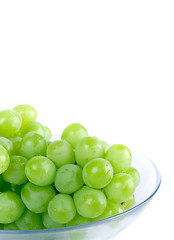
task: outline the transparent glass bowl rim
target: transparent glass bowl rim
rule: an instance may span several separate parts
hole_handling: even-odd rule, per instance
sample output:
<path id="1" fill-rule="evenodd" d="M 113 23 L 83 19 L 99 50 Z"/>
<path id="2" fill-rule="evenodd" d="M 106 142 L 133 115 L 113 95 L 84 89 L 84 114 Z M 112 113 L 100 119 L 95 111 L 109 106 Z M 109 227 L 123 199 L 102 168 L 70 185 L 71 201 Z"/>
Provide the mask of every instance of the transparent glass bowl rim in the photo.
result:
<path id="1" fill-rule="evenodd" d="M 3 234 L 10 235 L 17 234 L 21 234 L 25 235 L 30 234 L 32 235 L 33 234 L 50 233 L 63 232 L 70 230 L 75 230 L 82 229 L 90 227 L 93 227 L 97 225 L 103 224 L 107 222 L 109 222 L 118 218 L 121 216 L 127 215 L 128 214 L 138 208 L 139 208 L 146 203 L 151 200 L 151 198 L 155 195 L 159 188 L 161 183 L 161 175 L 158 168 L 153 162 L 150 158 L 142 154 L 141 156 L 146 158 L 153 166 L 156 173 L 156 185 L 154 188 L 153 192 L 143 201 L 129 209 L 119 214 L 105 219 L 94 222 L 89 223 L 80 225 L 67 227 L 61 228 L 50 229 L 32 230 L 9 230 L 11 231 L 4 230 L 0 230 L 0 235 Z"/>

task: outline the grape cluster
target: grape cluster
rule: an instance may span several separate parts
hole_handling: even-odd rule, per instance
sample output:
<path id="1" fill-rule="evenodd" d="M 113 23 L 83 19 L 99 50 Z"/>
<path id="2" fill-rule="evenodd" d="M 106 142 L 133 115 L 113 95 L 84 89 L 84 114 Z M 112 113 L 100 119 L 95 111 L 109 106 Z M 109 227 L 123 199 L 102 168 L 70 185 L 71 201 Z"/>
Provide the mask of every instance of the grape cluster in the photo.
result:
<path id="1" fill-rule="evenodd" d="M 26 230 L 58 228 L 83 224 L 107 218 L 123 212 L 133 206 L 135 202 L 134 192 L 141 179 L 137 170 L 131 166 L 132 157 L 130 151 L 126 146 L 119 144 L 110 146 L 104 141 L 93 136 L 89 136 L 87 131 L 81 124 L 75 123 L 71 124 L 64 129 L 60 140 L 50 141 L 52 135 L 50 129 L 36 120 L 37 116 L 36 110 L 30 105 L 23 104 L 15 107 L 12 109 L 0 111 L 0 228 L 6 230 Z"/>

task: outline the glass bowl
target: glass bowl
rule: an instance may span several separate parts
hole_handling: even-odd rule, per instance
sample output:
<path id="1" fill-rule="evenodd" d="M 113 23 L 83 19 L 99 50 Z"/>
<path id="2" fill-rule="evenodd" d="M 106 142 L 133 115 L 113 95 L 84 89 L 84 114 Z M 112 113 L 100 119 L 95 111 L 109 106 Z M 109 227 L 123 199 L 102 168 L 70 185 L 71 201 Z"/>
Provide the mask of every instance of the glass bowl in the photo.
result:
<path id="1" fill-rule="evenodd" d="M 139 172 L 141 178 L 140 183 L 136 189 L 135 193 L 135 197 L 136 203 L 132 208 L 122 213 L 112 217 L 99 221 L 77 226 L 63 228 L 53 229 L 36 230 L 16 231 L 10 231 L 0 230 L 0 240 L 58 240 L 56 239 L 65 240 L 107 240 L 115 236 L 122 230 L 132 223 L 147 206 L 159 188 L 161 182 L 161 178 L 160 173 L 158 169 L 154 163 L 146 156 L 132 153 L 132 166 L 136 168 Z"/>

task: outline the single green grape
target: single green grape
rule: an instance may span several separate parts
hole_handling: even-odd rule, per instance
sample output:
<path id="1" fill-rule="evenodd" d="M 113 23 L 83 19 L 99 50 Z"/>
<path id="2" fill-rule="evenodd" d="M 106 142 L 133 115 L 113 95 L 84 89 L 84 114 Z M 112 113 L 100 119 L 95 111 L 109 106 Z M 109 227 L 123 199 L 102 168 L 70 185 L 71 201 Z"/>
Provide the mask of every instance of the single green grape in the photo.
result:
<path id="1" fill-rule="evenodd" d="M 48 206 L 48 213 L 51 219 L 57 223 L 61 224 L 65 224 L 72 220 L 75 217 L 76 213 L 76 209 L 74 203 L 74 202 L 71 196 L 66 194 L 58 194 L 51 200 Z"/>
<path id="2" fill-rule="evenodd" d="M 68 125 L 64 130 L 61 137 L 62 140 L 65 140 L 71 144 L 74 149 L 78 143 L 79 143 L 81 139 L 88 136 L 88 133 L 84 126 L 80 125 L 82 124 L 77 123 L 73 123 L 73 124 Z"/>
<path id="3" fill-rule="evenodd" d="M 112 181 L 104 188 L 104 191 L 108 199 L 111 200 L 115 201 L 119 203 L 120 203 L 129 199 L 130 196 L 134 193 L 135 189 L 135 185 L 132 177 L 129 175 L 125 173 L 117 173 L 119 174 L 114 174 Z"/>
<path id="4" fill-rule="evenodd" d="M 102 158 L 97 158 L 90 161 L 84 166 L 83 171 L 83 178 L 86 185 L 90 187 L 98 189 L 102 188 L 106 186 L 111 182 L 113 175 L 113 170 L 112 166 L 109 161 L 106 160 Z"/>
<path id="5" fill-rule="evenodd" d="M 11 222 L 13 223 L 5 224 L 4 226 L 4 230 L 19 230 L 19 229 L 16 224 L 15 222 Z"/>
<path id="6" fill-rule="evenodd" d="M 48 142 L 51 138 L 52 136 L 51 130 L 46 126 L 44 126 L 45 134 L 45 138 Z"/>
<path id="7" fill-rule="evenodd" d="M 110 147 L 106 153 L 105 158 L 106 159 L 111 163 L 114 171 L 114 173 L 119 173 L 124 172 L 130 167 L 132 159 L 131 153 L 129 149 L 125 146 L 121 144 L 115 144 Z"/>
<path id="8" fill-rule="evenodd" d="M 2 145 L 7 151 L 9 155 L 13 154 L 13 144 L 9 139 L 2 137 L 0 137 L 0 145 Z"/>
<path id="9" fill-rule="evenodd" d="M 134 193 L 129 199 L 123 202 L 122 201 L 122 205 L 125 211 L 126 210 L 127 210 L 131 208 L 135 203 L 135 198 Z"/>
<path id="10" fill-rule="evenodd" d="M 55 179 L 55 186 L 58 191 L 62 193 L 70 194 L 76 191 L 83 186 L 84 182 L 82 176 L 82 170 L 78 165 L 70 164 L 66 164 L 59 168 L 57 171 Z"/>
<path id="11" fill-rule="evenodd" d="M 24 213 L 16 222 L 17 228 L 18 226 L 19 230 L 36 230 L 43 229 L 42 218 L 41 219 L 41 214 L 37 214 L 30 211 L 31 210 L 26 209 Z"/>
<path id="12" fill-rule="evenodd" d="M 4 181 L 14 184 L 23 184 L 27 182 L 28 180 L 25 174 L 25 166 L 27 162 L 27 159 L 21 156 L 16 156 L 14 155 L 10 157 L 10 162 L 9 166 L 6 171 L 2 174 Z"/>
<path id="13" fill-rule="evenodd" d="M 107 202 L 107 206 L 104 212 L 99 217 L 93 218 L 93 221 L 97 221 L 108 218 L 114 216 L 123 212 L 124 210 L 123 206 L 119 203 L 117 203 L 108 199 Z"/>
<path id="14" fill-rule="evenodd" d="M 45 137 L 45 130 L 44 126 L 40 123 L 36 121 L 32 122 L 31 122 L 26 125 L 22 130 L 21 133 L 21 137 L 22 137 L 26 134 L 30 132 L 34 132 L 39 134 L 44 137 Z"/>
<path id="15" fill-rule="evenodd" d="M 5 224 L 11 223 L 15 221 L 23 214 L 25 207 L 21 199 L 18 194 L 9 191 L 7 192 L 0 193 L 0 223 Z"/>
<path id="16" fill-rule="evenodd" d="M 78 143 L 75 149 L 75 157 L 77 164 L 78 164 L 82 167 L 84 167 L 86 163 L 95 158 L 103 158 L 104 156 L 104 150 L 103 145 L 101 141 L 95 137 L 85 137 Z"/>
<path id="17" fill-rule="evenodd" d="M 21 192 L 21 197 L 24 203 L 29 210 L 36 213 L 41 213 L 47 211 L 48 204 L 52 198 L 56 195 L 56 193 L 54 189 L 51 185 L 47 186 L 43 186 L 43 187 L 35 185 L 29 182 L 22 187 Z"/>
<path id="18" fill-rule="evenodd" d="M 47 148 L 47 157 L 55 163 L 58 168 L 66 164 L 73 164 L 75 163 L 74 152 L 72 147 L 67 141 L 63 140 L 59 140 L 49 143 L 48 147 Z"/>
<path id="19" fill-rule="evenodd" d="M 44 137 L 37 133 L 32 132 L 28 132 L 23 138 L 21 142 L 21 150 L 20 148 L 21 155 L 29 159 L 35 156 L 42 155 L 42 156 L 46 156 L 47 143 Z"/>
<path id="20" fill-rule="evenodd" d="M 13 151 L 12 155 L 21 155 L 20 151 L 22 138 L 18 136 L 13 136 L 15 137 L 11 137 L 7 138 L 13 143 Z"/>
<path id="21" fill-rule="evenodd" d="M 69 221 L 66 225 L 66 227 L 79 225 L 84 224 L 90 223 L 91 221 L 91 219 L 90 218 L 86 218 L 82 216 L 80 216 L 77 212 L 75 216 L 70 222 Z"/>
<path id="22" fill-rule="evenodd" d="M 131 175 L 134 181 L 136 187 L 137 187 L 140 181 L 140 175 L 138 171 L 136 171 L 138 170 L 133 167 L 131 167 L 125 172 L 130 175 Z"/>
<path id="23" fill-rule="evenodd" d="M 13 110 L 17 111 L 20 115 L 22 119 L 22 122 L 21 129 L 29 123 L 35 121 L 37 117 L 37 112 L 35 108 L 27 104 L 21 104 L 23 105 L 19 105 L 13 108 Z"/>
<path id="24" fill-rule="evenodd" d="M 65 224 L 60 224 L 53 221 L 50 217 L 48 213 L 49 212 L 46 212 L 42 213 L 42 218 L 43 224 L 46 228 L 47 229 L 60 228 L 65 227 Z"/>
<path id="25" fill-rule="evenodd" d="M 87 186 L 84 186 L 79 190 L 75 192 L 73 198 L 74 198 L 74 202 L 78 213 L 82 216 L 88 218 L 94 218 L 100 216 L 104 211 L 106 207 L 107 203 L 106 197 L 103 191 L 99 190 L 93 189 Z"/>
<path id="26" fill-rule="evenodd" d="M 54 163 L 49 159 L 45 157 L 41 156 L 36 156 L 28 160 L 28 161 L 25 167 L 25 173 L 30 182 L 31 182 L 39 186 L 46 186 L 52 184 L 54 181 L 56 173 L 56 167 Z"/>
<path id="27" fill-rule="evenodd" d="M 7 137 L 14 136 L 18 132 L 20 128 L 22 123 L 22 119 L 19 113 L 14 110 L 2 110 L 4 111 L 0 111 L 0 136 L 3 137 Z"/>
<path id="28" fill-rule="evenodd" d="M 8 153 L 6 149 L 1 145 L 0 146 L 0 174 L 1 174 L 6 171 L 10 163 L 10 158 Z"/>

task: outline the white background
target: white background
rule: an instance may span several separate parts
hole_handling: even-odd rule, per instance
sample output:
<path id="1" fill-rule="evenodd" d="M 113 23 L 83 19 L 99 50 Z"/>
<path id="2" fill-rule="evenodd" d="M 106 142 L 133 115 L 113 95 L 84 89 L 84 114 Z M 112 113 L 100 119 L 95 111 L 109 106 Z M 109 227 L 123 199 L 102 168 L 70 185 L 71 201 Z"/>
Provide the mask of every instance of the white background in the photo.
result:
<path id="1" fill-rule="evenodd" d="M 127 144 L 133 148 L 141 151 L 150 157 L 158 165 L 163 178 L 161 188 L 145 211 L 136 222 L 126 229 L 116 238 L 121 240 L 133 238 L 134 240 L 157 239 L 162 238 L 173 239 L 173 224 L 169 218 L 173 210 L 173 199 L 171 195 L 173 187 L 174 147 L 174 88 L 172 84 L 174 80 L 174 9 L 173 1 L 148 0 L 144 1 L 97 1 L 93 0 L 83 1 L 10 1 L 0 1 L 0 109 L 11 108 L 16 105 L 26 103 L 33 105 L 38 110 L 38 120 L 50 127 L 54 133 L 61 133 L 65 126 L 73 122 L 78 122 L 84 125 L 91 135 L 95 135 L 108 141 L 112 139 L 117 143 Z"/>

